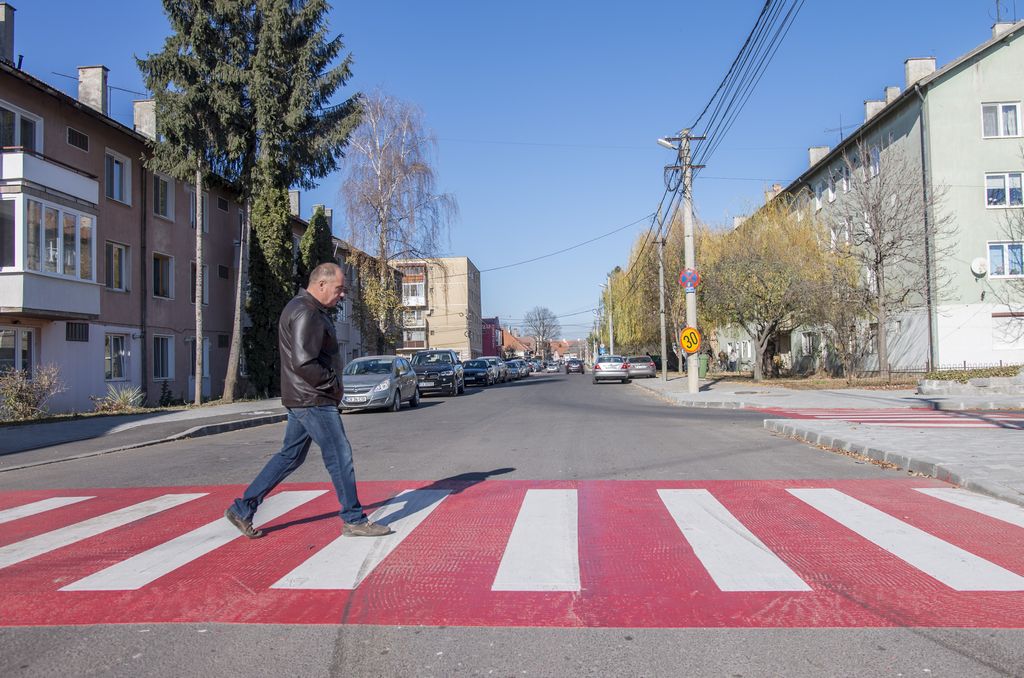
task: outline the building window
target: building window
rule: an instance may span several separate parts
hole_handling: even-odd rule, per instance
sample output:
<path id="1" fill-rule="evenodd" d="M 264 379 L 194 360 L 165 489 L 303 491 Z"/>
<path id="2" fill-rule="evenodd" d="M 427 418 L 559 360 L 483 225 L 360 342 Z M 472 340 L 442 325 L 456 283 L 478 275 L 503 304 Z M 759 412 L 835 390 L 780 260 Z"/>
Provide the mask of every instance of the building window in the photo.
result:
<path id="1" fill-rule="evenodd" d="M 16 204 L 15 200 L 0 200 L 0 268 L 13 268 L 15 264 L 15 247 L 16 233 L 15 216 Z"/>
<path id="2" fill-rule="evenodd" d="M 0 101 L 0 147 L 9 147 L 20 148 L 26 152 L 35 152 L 42 147 L 42 119 L 6 102 Z"/>
<path id="3" fill-rule="evenodd" d="M 67 127 L 67 143 L 83 151 L 88 152 L 89 150 L 89 137 L 84 133 L 71 127 Z"/>
<path id="4" fill-rule="evenodd" d="M 986 174 L 985 178 L 986 192 L 986 206 L 991 207 L 1018 207 L 1024 204 L 1022 193 L 1022 176 L 1021 172 L 1011 173 Z"/>
<path id="5" fill-rule="evenodd" d="M 195 304 L 195 291 L 197 282 L 196 277 L 196 266 L 195 262 L 190 262 L 190 299 L 191 303 Z M 209 278 L 207 265 L 203 265 L 202 270 L 203 274 L 202 287 L 202 298 L 203 304 L 209 304 L 208 286 Z"/>
<path id="6" fill-rule="evenodd" d="M 402 303 L 407 306 L 420 306 L 425 305 L 425 282 L 412 282 L 414 283 L 403 282 L 402 289 L 402 294 L 403 298 Z"/>
<path id="7" fill-rule="evenodd" d="M 217 197 L 217 204 L 218 208 L 222 211 L 227 212 L 229 207 L 228 201 L 222 197 Z"/>
<path id="8" fill-rule="evenodd" d="M 222 265 L 218 265 L 218 276 L 223 279 L 229 279 L 230 271 L 229 267 Z"/>
<path id="9" fill-rule="evenodd" d="M 869 177 L 875 177 L 879 175 L 880 171 L 880 148 L 877 146 L 872 146 L 870 149 Z"/>
<path id="10" fill-rule="evenodd" d="M 1001 243 L 988 243 L 989 273 L 991 277 L 1017 277 L 1024 276 L 1024 242 L 1003 242 Z"/>
<path id="11" fill-rule="evenodd" d="M 23 370 L 31 377 L 33 370 L 33 364 L 34 330 L 25 328 L 0 326 L 0 372 L 11 370 Z"/>
<path id="12" fill-rule="evenodd" d="M 828 178 L 827 196 L 828 202 L 831 203 L 835 201 L 836 197 L 836 178 L 834 173 L 830 173 L 829 180 Z"/>
<path id="13" fill-rule="evenodd" d="M 106 280 L 106 287 L 112 290 L 127 291 L 128 279 L 128 246 L 113 242 L 107 242 L 105 248 Z"/>
<path id="14" fill-rule="evenodd" d="M 174 197 L 173 184 L 172 180 L 158 175 L 153 175 L 153 208 L 154 214 L 171 220 L 174 220 Z"/>
<path id="15" fill-rule="evenodd" d="M 157 335 L 153 339 L 153 378 L 156 380 L 173 380 L 173 337 Z"/>
<path id="16" fill-rule="evenodd" d="M 190 370 L 189 375 L 195 378 L 196 370 L 195 352 L 196 350 L 195 345 L 196 341 L 194 336 L 190 336 L 185 339 L 189 352 L 190 358 Z M 203 378 L 210 378 L 209 340 L 209 337 L 203 337 Z"/>
<path id="17" fill-rule="evenodd" d="M 110 381 L 121 381 L 126 379 L 126 351 L 127 335 L 117 334 L 107 334 L 105 337 L 105 356 L 104 360 L 105 380 Z"/>
<path id="18" fill-rule="evenodd" d="M 173 282 L 173 257 L 157 253 L 153 254 L 153 295 L 157 297 L 170 299 L 173 298 L 174 287 Z"/>
<path id="19" fill-rule="evenodd" d="M 821 210 L 823 203 L 823 197 L 825 190 L 825 181 L 819 181 L 815 186 L 815 210 Z"/>
<path id="20" fill-rule="evenodd" d="M 130 187 L 131 183 L 131 162 L 127 157 L 108 149 L 105 155 L 105 197 L 130 205 L 131 201 Z"/>
<path id="21" fill-rule="evenodd" d="M 190 226 L 195 230 L 196 220 L 196 211 L 195 189 L 189 188 L 187 193 L 189 204 Z M 209 232 L 208 196 L 204 193 L 202 200 L 202 204 L 203 232 Z"/>
<path id="22" fill-rule="evenodd" d="M 26 197 L 25 232 L 25 269 L 61 276 L 89 280 L 93 280 L 93 230 L 94 222 L 92 217 Z"/>
<path id="23" fill-rule="evenodd" d="M 1014 137 L 1020 136 L 1020 102 L 989 103 L 982 106 L 983 138 Z"/>
<path id="24" fill-rule="evenodd" d="M 66 341 L 71 342 L 89 342 L 89 323 L 66 322 Z"/>

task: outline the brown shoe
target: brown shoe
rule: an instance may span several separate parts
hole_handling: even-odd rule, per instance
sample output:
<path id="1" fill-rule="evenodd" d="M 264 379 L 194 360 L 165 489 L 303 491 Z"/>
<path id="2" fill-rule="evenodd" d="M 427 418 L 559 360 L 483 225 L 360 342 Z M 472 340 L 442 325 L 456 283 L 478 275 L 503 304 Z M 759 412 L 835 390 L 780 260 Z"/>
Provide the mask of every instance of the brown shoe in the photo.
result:
<path id="1" fill-rule="evenodd" d="M 239 530 L 242 534 L 251 539 L 260 538 L 264 534 L 262 530 L 254 528 L 251 521 L 242 519 L 229 508 L 225 512 L 225 518 Z"/>
<path id="2" fill-rule="evenodd" d="M 366 521 L 361 523 L 345 523 L 343 529 L 343 535 L 350 536 L 358 536 L 375 537 L 388 535 L 393 532 L 390 527 L 377 523 Z"/>

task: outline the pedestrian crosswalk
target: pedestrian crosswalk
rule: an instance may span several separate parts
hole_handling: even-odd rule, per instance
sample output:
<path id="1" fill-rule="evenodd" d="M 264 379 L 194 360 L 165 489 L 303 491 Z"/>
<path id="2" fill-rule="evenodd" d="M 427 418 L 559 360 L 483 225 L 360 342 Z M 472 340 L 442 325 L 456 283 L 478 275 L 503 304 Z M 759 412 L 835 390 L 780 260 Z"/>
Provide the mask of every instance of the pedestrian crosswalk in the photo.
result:
<path id="1" fill-rule="evenodd" d="M 368 482 L 359 485 L 373 520 L 391 525 L 393 534 L 380 538 L 341 537 L 336 500 L 327 485 L 286 486 L 265 501 L 253 522 L 267 531 L 264 539 L 246 540 L 221 515 L 239 487 L 92 489 L 86 492 L 30 491 L 0 494 L 0 625 L 209 621 L 240 622 L 595 626 L 866 626 L 893 625 L 1024 626 L 1024 508 L 927 480 L 841 481 L 491 481 L 475 484 Z"/>
<path id="2" fill-rule="evenodd" d="M 760 410 L 768 413 L 774 418 L 826 420 L 835 420 L 881 427 L 892 427 L 974 429 L 996 428 L 1007 430 L 1024 430 L 1024 414 L 982 411 L 950 411 L 919 409 L 868 409 L 810 408 L 800 409 L 769 408 Z"/>

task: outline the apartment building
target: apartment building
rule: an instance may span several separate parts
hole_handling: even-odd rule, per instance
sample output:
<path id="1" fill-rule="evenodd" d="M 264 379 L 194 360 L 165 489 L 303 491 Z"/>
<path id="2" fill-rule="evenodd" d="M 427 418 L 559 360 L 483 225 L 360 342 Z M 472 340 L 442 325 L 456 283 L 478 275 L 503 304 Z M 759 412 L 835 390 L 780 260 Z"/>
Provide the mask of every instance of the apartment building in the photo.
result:
<path id="1" fill-rule="evenodd" d="M 1021 118 L 1024 89 L 1024 22 L 995 24 L 989 40 L 938 70 L 934 58 L 911 58 L 905 62 L 905 86 L 885 87 L 883 99 L 865 101 L 865 122 L 836 147 L 811 147 L 807 171 L 785 188 L 771 192 L 797 199 L 797 205 L 828 223 L 830 211 L 840 208 L 854 181 L 872 181 L 886 166 L 886 158 L 899 157 L 911 164 L 919 189 L 931 196 L 943 194 L 943 201 L 923 225 L 931 243 L 926 286 L 913 308 L 894 316 L 887 330 L 891 369 L 919 369 L 923 367 L 1024 362 L 1024 243 L 1022 234 L 1007 228 L 1008 222 L 1022 218 L 1022 177 L 1024 173 L 1024 135 Z M 810 355 L 820 349 L 820 335 L 812 328 L 805 328 L 780 341 L 778 353 Z M 871 345 L 862 368 L 875 369 L 878 361 Z M 749 344 L 737 335 L 736 347 L 749 358 Z M 855 158 L 857 168 L 851 175 L 849 158 Z"/>
<path id="2" fill-rule="evenodd" d="M 165 383 L 175 398 L 191 399 L 194 385 L 195 187 L 145 169 L 143 161 L 156 126 L 152 101 L 136 102 L 133 128 L 109 117 L 105 66 L 79 67 L 78 98 L 73 98 L 17 67 L 14 62 L 14 8 L 0 2 L 0 144 L 3 158 L 0 173 L 0 367 L 31 371 L 44 364 L 58 364 L 66 389 L 49 404 L 53 411 L 92 410 L 91 396 L 104 396 L 111 384 L 143 387 L 151 403 L 158 398 Z M 203 395 L 221 395 L 230 342 L 241 210 L 226 186 L 204 187 L 200 225 L 205 240 L 204 287 L 199 302 L 205 306 Z"/>
<path id="3" fill-rule="evenodd" d="M 397 349 L 400 355 L 410 355 L 416 351 L 431 348 L 450 348 L 458 351 L 464 361 L 483 355 L 480 272 L 467 256 L 446 258 L 395 261 L 394 265 L 402 274 L 403 333 L 401 346 Z"/>

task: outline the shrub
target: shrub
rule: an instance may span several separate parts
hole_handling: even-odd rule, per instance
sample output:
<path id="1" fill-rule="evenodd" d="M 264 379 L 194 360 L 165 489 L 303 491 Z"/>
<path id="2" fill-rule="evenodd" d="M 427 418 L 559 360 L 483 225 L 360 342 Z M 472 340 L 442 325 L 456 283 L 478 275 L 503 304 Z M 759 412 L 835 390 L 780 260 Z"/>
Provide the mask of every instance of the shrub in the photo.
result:
<path id="1" fill-rule="evenodd" d="M 930 380 L 953 381 L 960 383 L 966 383 L 971 379 L 977 378 L 1000 377 L 1013 377 L 1018 375 L 1022 369 L 1020 365 L 1010 365 L 998 367 L 961 370 L 945 370 L 928 372 L 924 375 L 924 379 Z"/>
<path id="2" fill-rule="evenodd" d="M 107 395 L 103 397 L 89 396 L 94 403 L 95 411 L 105 413 L 120 413 L 133 411 L 142 405 L 145 395 L 140 387 L 127 384 L 119 385 L 109 384 Z"/>
<path id="3" fill-rule="evenodd" d="M 53 396 L 65 390 L 65 386 L 60 379 L 60 370 L 58 366 L 50 364 L 37 367 L 32 375 L 23 370 L 9 369 L 0 372 L 0 415 L 5 420 L 20 420 L 40 417 L 46 413 L 45 403 Z"/>

